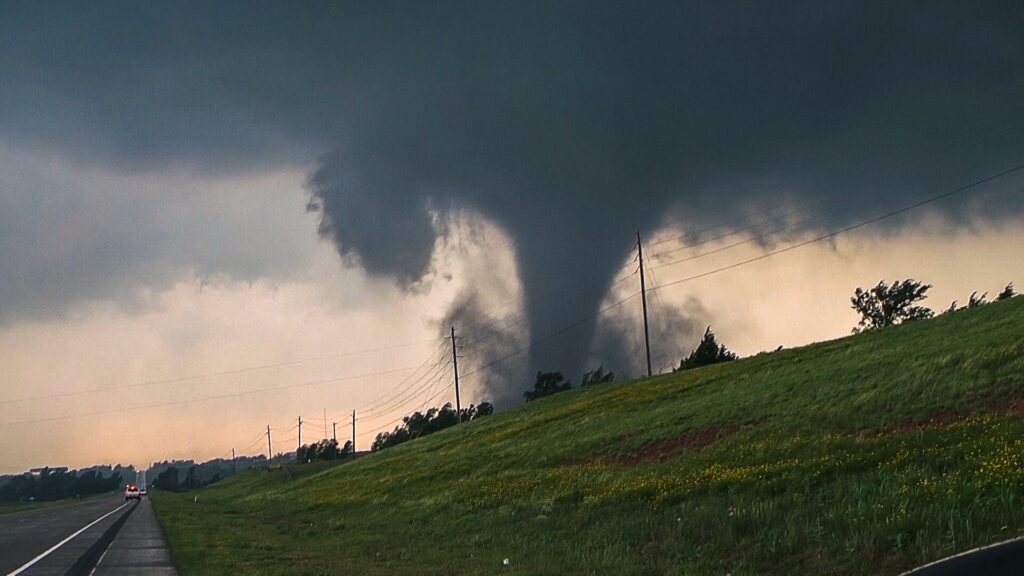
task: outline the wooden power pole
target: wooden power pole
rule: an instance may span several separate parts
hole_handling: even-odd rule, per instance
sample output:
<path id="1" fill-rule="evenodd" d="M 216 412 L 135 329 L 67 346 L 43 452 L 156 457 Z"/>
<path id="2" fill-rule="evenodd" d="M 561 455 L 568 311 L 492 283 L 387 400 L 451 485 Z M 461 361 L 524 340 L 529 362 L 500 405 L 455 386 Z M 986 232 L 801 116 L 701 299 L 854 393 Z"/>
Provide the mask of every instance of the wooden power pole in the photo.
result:
<path id="1" fill-rule="evenodd" d="M 652 376 L 648 321 L 648 313 L 646 293 L 645 275 L 641 235 L 640 230 L 637 230 L 637 243 L 642 301 L 644 337 L 646 357 L 647 375 L 648 377 Z"/>
<path id="2" fill-rule="evenodd" d="M 459 384 L 458 359 L 456 339 L 454 327 L 453 325 L 451 328 L 451 339 L 454 374 L 455 394 L 457 418 L 459 423 L 461 423 L 462 415 L 461 410 L 460 391 Z"/>

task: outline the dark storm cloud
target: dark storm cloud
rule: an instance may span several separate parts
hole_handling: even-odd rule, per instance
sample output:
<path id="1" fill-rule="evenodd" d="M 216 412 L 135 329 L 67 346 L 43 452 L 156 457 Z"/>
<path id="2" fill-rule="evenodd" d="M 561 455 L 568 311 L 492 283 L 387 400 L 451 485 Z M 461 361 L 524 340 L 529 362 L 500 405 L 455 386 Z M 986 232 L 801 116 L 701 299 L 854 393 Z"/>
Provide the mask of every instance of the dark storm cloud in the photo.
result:
<path id="1" fill-rule="evenodd" d="M 226 277 L 239 281 L 290 278 L 308 263 L 308 241 L 293 232 L 309 225 L 301 212 L 288 212 L 288 197 L 280 195 L 281 178 L 244 185 L 229 181 L 204 182 L 209 189 L 195 191 L 188 179 L 168 177 L 144 183 L 137 180 L 85 174 L 62 165 L 9 151 L 0 145 L 0 287 L 0 326 L 15 320 L 59 317 L 85 300 L 117 301 L 122 307 L 135 308 L 151 305 L 153 295 L 183 279 L 207 282 Z M 264 207 L 258 217 L 234 207 L 239 202 L 258 202 Z M 293 200 L 302 200 L 298 182 L 292 181 Z"/>
<path id="2" fill-rule="evenodd" d="M 593 312 L 630 247 L 632 231 L 672 222 L 693 226 L 734 215 L 747 204 L 779 196 L 824 198 L 834 224 L 923 193 L 944 190 L 1019 161 L 1024 148 L 1023 10 L 1014 4 L 938 3 L 720 3 L 399 3 L 305 5 L 293 9 L 264 5 L 207 8 L 160 4 L 93 8 L 83 14 L 58 5 L 6 4 L 0 11 L 1 137 L 20 146 L 45 148 L 130 171 L 172 163 L 224 171 L 298 161 L 320 153 L 309 187 L 323 215 L 322 232 L 369 271 L 409 284 L 428 270 L 434 230 L 428 206 L 475 209 L 505 227 L 515 242 L 530 329 L 538 335 Z M 579 373 L 594 330 L 589 325 L 532 353 L 531 367 Z M 1007 213 L 1004 196 L 993 212 Z"/>

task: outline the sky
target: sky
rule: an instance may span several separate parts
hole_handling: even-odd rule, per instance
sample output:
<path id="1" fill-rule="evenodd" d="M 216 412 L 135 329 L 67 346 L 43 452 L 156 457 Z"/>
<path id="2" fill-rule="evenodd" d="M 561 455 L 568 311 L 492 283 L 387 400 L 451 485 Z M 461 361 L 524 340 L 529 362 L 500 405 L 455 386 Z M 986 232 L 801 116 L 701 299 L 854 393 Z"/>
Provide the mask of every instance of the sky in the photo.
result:
<path id="1" fill-rule="evenodd" d="M 993 295 L 1024 276 L 1024 169 L 973 185 L 1024 164 L 1023 9 L 1010 3 L 863 3 L 497 2 L 243 4 L 9 3 L 0 4 L 0 473 L 40 466 L 209 458 L 265 451 L 268 424 L 276 452 L 294 448 L 300 415 L 304 440 L 351 435 L 351 410 L 356 410 L 359 449 L 408 411 L 453 400 L 449 328 L 456 325 L 464 403 L 490 401 L 505 409 L 518 403 L 537 370 L 560 370 L 577 383 L 583 371 L 601 365 L 626 378 L 643 372 L 639 287 L 634 261 L 637 229 L 644 238 L 654 371 L 666 371 L 694 346 L 707 325 L 741 356 L 845 336 L 858 321 L 848 299 L 857 286 L 913 277 L 934 285 L 926 304 L 939 311 L 977 291 Z M 723 270 L 963 187 L 946 198 L 802 247 Z"/>

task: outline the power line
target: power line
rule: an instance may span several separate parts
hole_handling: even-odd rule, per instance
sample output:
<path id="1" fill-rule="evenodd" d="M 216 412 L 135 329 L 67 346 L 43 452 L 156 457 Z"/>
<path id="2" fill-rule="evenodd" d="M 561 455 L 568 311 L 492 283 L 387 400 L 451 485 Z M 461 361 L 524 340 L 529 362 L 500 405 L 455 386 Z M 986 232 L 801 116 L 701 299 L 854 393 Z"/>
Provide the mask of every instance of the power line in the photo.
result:
<path id="1" fill-rule="evenodd" d="M 264 440 L 265 435 L 262 431 L 257 435 L 256 439 L 244 448 L 241 449 L 240 452 L 244 452 L 247 451 Z"/>
<path id="2" fill-rule="evenodd" d="M 658 304 L 656 308 L 663 314 L 670 308 L 665 304 L 660 292 L 656 291 L 656 287 L 661 283 L 657 279 L 653 269 L 648 269 L 652 288 L 647 291 L 654 292 L 655 297 L 654 300 Z M 667 364 L 659 367 L 658 374 L 664 373 L 666 369 L 672 367 L 674 363 L 671 359 Z M 655 323 L 660 316 L 659 314 L 654 314 L 652 317 L 652 324 Z M 661 323 L 663 329 L 667 329 L 668 325 Z"/>
<path id="3" fill-rule="evenodd" d="M 637 276 L 639 272 L 638 266 L 633 272 L 627 275 L 618 278 L 612 281 L 609 285 L 609 287 L 613 287 L 624 281 L 629 280 Z"/>
<path id="4" fill-rule="evenodd" d="M 586 317 L 571 324 L 530 342 L 525 346 L 504 356 L 486 364 L 464 375 L 465 379 L 479 372 L 525 352 L 535 347 L 541 343 L 552 339 L 595 319 L 601 315 L 623 304 L 627 301 L 639 295 L 638 291 L 614 303 L 600 309 L 596 312 Z"/>
<path id="5" fill-rule="evenodd" d="M 795 228 L 809 222 L 817 219 L 817 217 L 810 217 L 797 221 L 756 236 L 724 246 L 705 251 L 700 253 L 663 263 L 653 267 L 649 267 L 648 270 L 661 269 L 681 263 L 695 260 L 710 255 L 722 252 L 743 245 L 765 239 L 781 232 Z"/>
<path id="6" fill-rule="evenodd" d="M 755 231 L 767 224 L 769 220 L 763 219 L 757 223 L 722 234 L 673 248 L 647 255 L 646 259 L 657 262 L 666 255 L 700 246 L 746 232 Z M 798 221 L 743 241 L 706 252 L 661 264 L 657 267 L 662 268 L 679 262 L 683 262 L 726 250 L 730 248 L 756 241 L 816 219 L 813 215 Z M 621 283 L 636 277 L 639 272 L 639 265 L 631 273 L 617 278 L 610 283 L 608 287 L 613 287 Z M 704 231 L 722 227 L 729 223 L 742 221 L 745 219 L 736 219 L 691 233 L 691 235 L 699 234 Z M 664 239 L 655 243 L 648 243 L 649 246 L 687 238 L 689 235 L 674 238 Z M 802 209 L 781 214 L 780 217 L 787 217 L 802 214 Z M 821 200 L 806 204 L 804 208 L 821 203 Z M 647 266 L 645 270 L 650 271 L 655 268 Z"/>
<path id="7" fill-rule="evenodd" d="M 477 343 L 486 342 L 505 335 L 511 328 L 525 324 L 529 318 L 525 312 L 519 312 L 506 318 L 515 320 L 499 327 L 495 327 L 491 332 L 481 333 L 481 328 L 474 332 L 475 336 L 459 336 L 463 348 L 472 350 Z"/>
<path id="8" fill-rule="evenodd" d="M 716 224 L 679 236 L 661 239 L 657 241 L 647 243 L 648 248 L 671 242 L 683 240 L 699 234 L 727 226 L 735 223 L 748 221 L 750 217 L 765 214 L 786 206 L 803 203 L 804 199 L 792 199 L 782 203 L 732 219 L 720 222 Z M 812 206 L 824 201 L 820 199 L 805 204 L 804 208 Z"/>
<path id="9" fill-rule="evenodd" d="M 764 219 L 756 223 L 708 238 L 651 254 L 648 257 L 648 259 L 657 259 L 666 255 L 703 245 L 743 233 L 757 230 L 770 222 L 770 219 Z M 801 210 L 797 210 L 780 215 L 779 217 L 786 218 L 793 216 L 806 215 L 798 224 L 814 219 L 814 216 L 806 216 L 807 211 Z M 822 203 L 820 201 L 813 203 L 814 205 Z"/>
<path id="10" fill-rule="evenodd" d="M 374 352 L 407 347 L 437 341 L 432 338 L 427 340 L 348 352 L 336 354 L 261 365 L 207 373 L 165 379 L 153 380 L 124 385 L 43 395 L 21 398 L 0 400 L 0 404 L 9 404 L 36 400 L 60 398 L 104 392 L 130 389 L 165 384 L 170 384 L 216 377 L 241 374 L 258 371 L 290 366 L 331 359 L 354 356 Z"/>
<path id="11" fill-rule="evenodd" d="M 446 358 L 446 342 L 442 338 L 433 352 L 426 356 L 426 358 L 415 368 L 413 372 L 401 380 L 395 388 L 399 388 L 406 382 L 412 378 L 421 370 L 429 364 L 433 359 L 437 363 L 441 359 Z M 368 402 L 367 409 L 371 408 L 376 404 L 387 401 L 385 399 L 392 394 L 395 390 L 390 390 L 383 393 L 376 398 Z"/>
<path id="12" fill-rule="evenodd" d="M 163 407 L 185 405 L 202 402 L 240 397 L 258 393 L 304 387 L 369 377 L 403 372 L 415 368 L 410 367 L 373 373 L 311 381 L 302 383 L 254 389 L 235 393 L 182 400 L 135 406 L 121 407 L 100 411 L 26 420 L 2 422 L 0 426 L 7 426 L 67 420 L 86 417 Z"/>
<path id="13" fill-rule="evenodd" d="M 372 415 L 391 409 L 383 407 L 389 407 L 393 405 L 394 401 L 421 382 L 425 379 L 433 377 L 439 368 L 444 365 L 447 360 L 447 353 L 437 358 L 431 366 L 422 374 L 403 388 L 402 387 L 416 372 L 413 373 L 396 386 L 396 390 L 390 391 L 376 400 L 365 405 L 361 410 L 364 414 Z M 424 367 L 428 363 L 431 358 L 429 358 L 416 370 L 418 371 Z M 437 356 L 437 352 L 432 356 Z"/>
<path id="14" fill-rule="evenodd" d="M 665 283 L 656 289 L 659 289 L 712 275 L 724 271 L 732 269 L 777 255 L 851 231 L 906 212 L 968 190 L 1024 169 L 1024 164 L 1022 164 L 988 177 L 983 178 L 949 191 L 925 199 L 910 205 L 894 210 L 847 227 L 824 234 L 803 242 L 773 251 L 726 266 L 685 278 Z"/>
<path id="15" fill-rule="evenodd" d="M 437 386 L 443 382 L 439 379 L 433 383 L 434 385 L 427 394 L 434 393 L 417 408 L 399 417 L 373 429 L 359 433 L 358 437 L 363 437 L 367 435 L 375 435 L 374 433 L 379 432 L 388 428 L 410 415 L 423 409 L 445 393 L 447 389 L 445 385 Z"/>
<path id="16" fill-rule="evenodd" d="M 410 402 L 427 388 L 441 380 L 447 375 L 451 364 L 447 362 L 439 366 L 440 370 L 435 369 L 431 375 L 426 377 L 426 380 L 420 378 L 421 385 L 414 390 L 411 390 L 400 399 L 396 397 L 386 408 L 382 407 L 376 409 L 372 411 L 368 410 L 362 410 L 364 417 L 368 417 L 378 416 L 385 413 L 390 412 Z"/>

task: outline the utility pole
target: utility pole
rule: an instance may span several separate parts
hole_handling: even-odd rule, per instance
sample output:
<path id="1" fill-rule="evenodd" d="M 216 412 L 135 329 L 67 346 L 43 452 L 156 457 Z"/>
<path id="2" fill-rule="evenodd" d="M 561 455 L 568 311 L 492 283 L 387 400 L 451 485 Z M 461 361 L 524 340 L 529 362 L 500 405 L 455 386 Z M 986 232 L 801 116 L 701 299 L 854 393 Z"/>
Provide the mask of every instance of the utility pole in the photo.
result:
<path id="1" fill-rule="evenodd" d="M 236 449 L 232 448 L 232 461 L 233 475 L 238 473 L 237 472 L 235 450 Z"/>
<path id="2" fill-rule="evenodd" d="M 268 424 L 266 435 L 267 433 L 268 447 L 268 467 L 272 460 L 272 453 L 271 434 L 271 430 Z"/>
<path id="3" fill-rule="evenodd" d="M 356 412 L 357 411 L 353 410 L 352 415 L 352 455 L 354 459 L 356 452 Z"/>
<path id="4" fill-rule="evenodd" d="M 453 325 L 451 328 L 451 338 L 454 373 L 455 394 L 456 406 L 458 421 L 460 424 L 462 418 L 460 397 L 458 363 L 457 362 L 458 358 L 455 331 Z"/>
<path id="5" fill-rule="evenodd" d="M 297 451 L 302 445 L 301 439 L 302 425 L 302 420 L 300 415 L 298 418 L 298 446 Z"/>
<path id="6" fill-rule="evenodd" d="M 646 355 L 647 375 L 648 377 L 652 376 L 648 321 L 648 314 L 646 292 L 644 264 L 642 248 L 642 243 L 640 230 L 637 230 L 637 244 L 639 264 L 644 328 L 644 338 Z"/>
<path id="7" fill-rule="evenodd" d="M 324 408 L 324 435 L 323 437 L 325 441 L 327 437 L 327 419 L 326 408 Z"/>
<path id="8" fill-rule="evenodd" d="M 336 429 L 337 424 L 336 422 L 332 422 L 332 437 L 336 444 L 337 440 L 337 436 Z"/>

